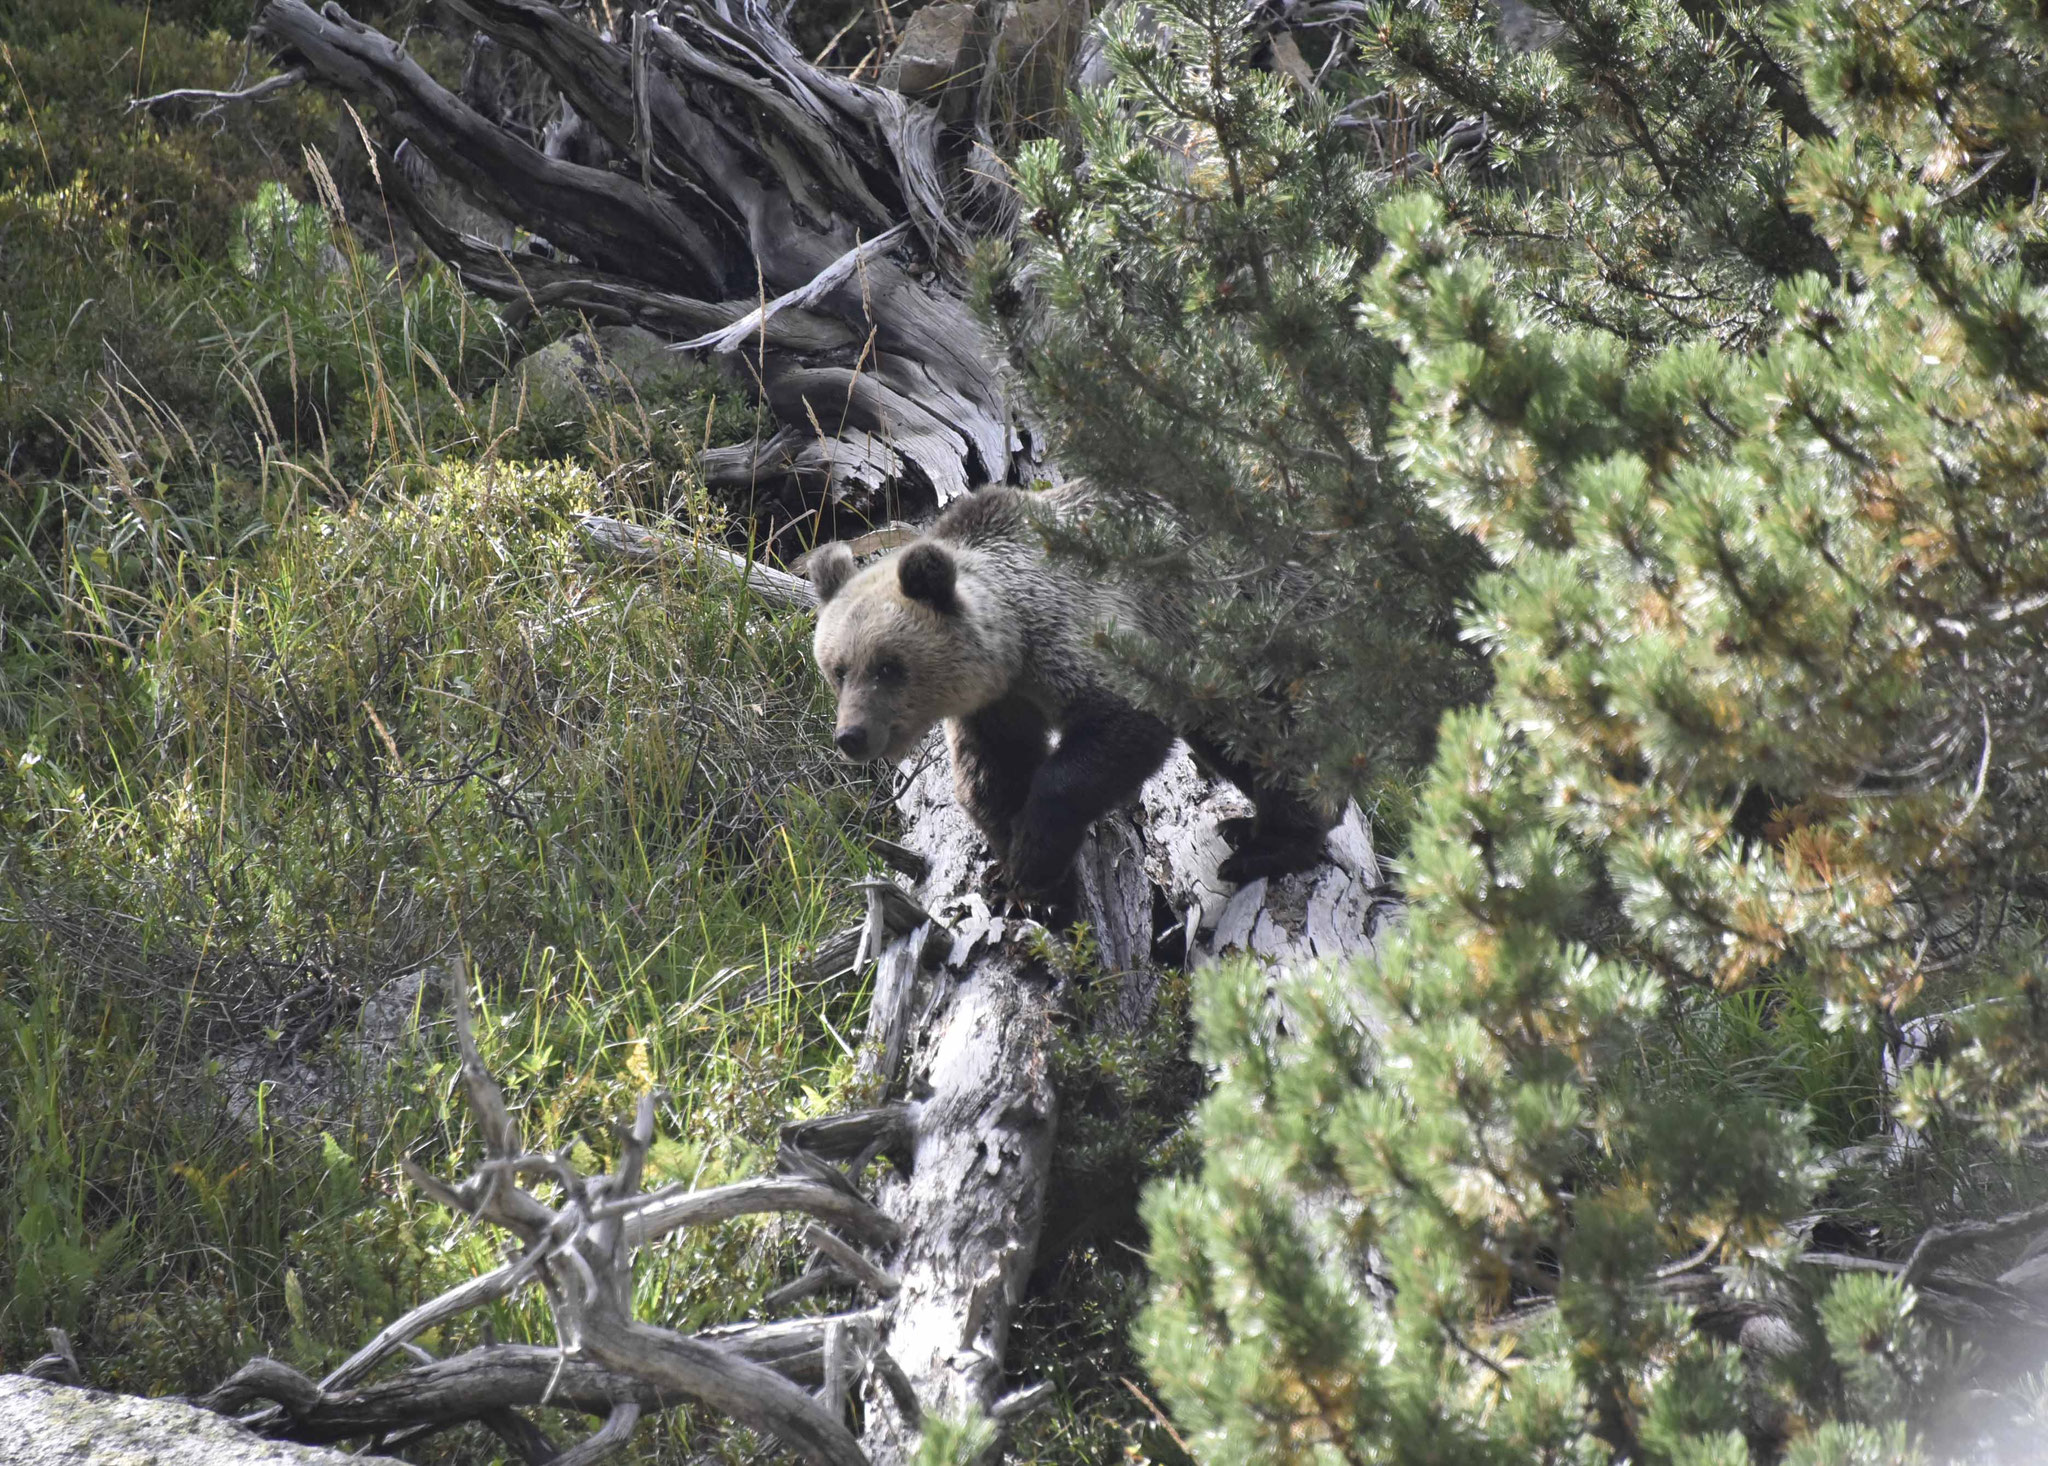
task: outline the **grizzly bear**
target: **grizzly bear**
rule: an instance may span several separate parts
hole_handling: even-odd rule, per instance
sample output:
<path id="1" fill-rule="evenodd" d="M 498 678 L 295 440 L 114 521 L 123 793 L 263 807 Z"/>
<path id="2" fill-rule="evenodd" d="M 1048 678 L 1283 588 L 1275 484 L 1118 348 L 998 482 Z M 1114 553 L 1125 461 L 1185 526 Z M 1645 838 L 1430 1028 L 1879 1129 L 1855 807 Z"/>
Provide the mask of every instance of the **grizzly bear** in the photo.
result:
<path id="1" fill-rule="evenodd" d="M 850 760 L 899 760 L 919 748 L 934 723 L 946 722 L 957 796 L 1022 894 L 1041 896 L 1058 891 L 1092 822 L 1135 795 L 1168 754 L 1177 731 L 1118 696 L 1093 638 L 1106 625 L 1146 627 L 1149 610 L 1118 585 L 1049 558 L 1022 492 L 991 486 L 954 502 L 920 539 L 861 571 L 844 543 L 823 545 L 808 561 L 820 606 L 814 642 L 817 664 L 838 697 L 835 745 Z M 1198 729 L 1178 729 L 1196 756 L 1253 798 L 1257 816 L 1224 824 L 1236 848 L 1218 873 L 1233 883 L 1310 867 L 1320 860 L 1327 823 L 1283 781 L 1261 779 Z"/>

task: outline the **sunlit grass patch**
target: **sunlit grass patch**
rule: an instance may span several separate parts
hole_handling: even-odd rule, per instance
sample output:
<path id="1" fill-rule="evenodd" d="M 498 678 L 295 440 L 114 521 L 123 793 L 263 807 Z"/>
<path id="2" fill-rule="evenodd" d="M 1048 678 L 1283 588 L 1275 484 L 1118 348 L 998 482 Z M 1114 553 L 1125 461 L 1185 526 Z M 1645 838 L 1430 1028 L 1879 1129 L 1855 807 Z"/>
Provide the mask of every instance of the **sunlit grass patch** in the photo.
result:
<path id="1" fill-rule="evenodd" d="M 666 1133 L 713 1172 L 758 1161 L 778 1119 L 841 1083 L 857 993 L 807 990 L 789 980 L 793 955 L 852 913 L 842 888 L 866 859 L 849 835 L 875 794 L 830 759 L 800 619 L 765 606 L 717 570 L 621 575 L 583 559 L 574 522 L 600 499 L 593 476 L 569 465 L 453 464 L 434 471 L 417 497 L 306 512 L 251 556 L 222 562 L 185 596 L 170 598 L 122 698 L 56 703 L 0 770 L 12 822 L 12 877 L 23 917 L 8 943 L 28 977 L 17 1045 L 43 1044 L 42 1083 L 17 1067 L 18 1145 L 50 1132 L 80 1135 L 103 1153 L 40 1151 L 70 1188 L 68 1211 L 12 1193 L 21 1277 L 116 1278 L 115 1253 L 144 1269 L 167 1193 L 203 1199 L 179 1226 L 194 1257 L 206 1235 L 246 1278 L 226 1289 L 210 1268 L 173 1282 L 275 1313 L 288 1268 L 305 1319 L 344 1307 L 325 1285 L 351 1274 L 291 1267 L 296 1251 L 352 1235 L 367 1223 L 329 1215 L 336 1148 L 362 1168 L 358 1206 L 394 1208 L 427 1240 L 453 1219 L 417 1217 L 388 1191 L 397 1154 L 461 1141 L 437 1059 L 403 1071 L 404 1104 L 342 1113 L 338 1140 L 269 1127 L 206 1138 L 83 1124 L 78 1096 L 124 1069 L 205 1088 L 205 1057 L 242 1044 L 298 1053 L 344 1040 L 356 1004 L 399 974 L 469 952 L 493 995 L 488 1042 L 525 1091 L 536 1141 L 598 1134 L 638 1087 L 664 1088 Z M 93 1284 L 77 1297 L 17 1286 L 8 1329 L 17 1339 L 44 1316 L 93 1326 Z M 668 1274 L 684 1312 L 729 1305 L 737 1281 L 679 1263 Z M 96 1047 L 67 1045 L 90 993 L 141 995 Z M 182 1336 L 210 1340 L 216 1366 L 247 1338 L 224 1317 Z M 344 1348 L 354 1340 L 294 1321 L 301 1348 Z M 101 1178 L 117 1151 L 128 1176 L 110 1191 Z"/>
<path id="2" fill-rule="evenodd" d="M 660 516 L 681 537 L 723 528 L 692 472 L 695 451 L 749 430 L 737 397 L 700 369 L 675 370 L 650 387 L 547 407 L 487 386 L 526 343 L 433 267 L 398 274 L 324 210 L 270 187 L 247 210 L 235 255 L 150 277 L 148 307 L 171 325 L 161 361 L 113 362 L 89 391 L 41 398 L 66 439 L 51 476 L 10 478 L 0 579 L 0 1320 L 0 1360 L 41 1352 L 44 1325 L 70 1328 L 95 1383 L 152 1391 L 205 1389 L 254 1352 L 273 1352 L 317 1373 L 424 1294 L 493 1261 L 486 1243 L 401 1185 L 398 1157 L 458 1163 L 467 1142 L 432 977 L 461 952 L 477 973 L 486 1051 L 514 1085 L 533 1141 L 600 1147 L 633 1093 L 660 1091 L 664 1168 L 706 1182 L 759 1169 L 782 1118 L 825 1111 L 846 1082 L 860 992 L 804 974 L 797 959 L 855 914 L 846 893 L 881 791 L 831 758 L 802 618 L 764 605 L 724 572 L 687 565 L 625 571 L 588 561 L 575 534 L 581 512 Z M 674 1241 L 641 1276 L 647 1314 L 686 1328 L 740 1314 L 794 1259 L 779 1222 L 749 1222 Z M 525 1306 L 499 1310 L 498 1335 L 552 1341 L 544 1314 Z M 419 1042 L 392 1042 L 391 1017 L 417 1003 Z"/>

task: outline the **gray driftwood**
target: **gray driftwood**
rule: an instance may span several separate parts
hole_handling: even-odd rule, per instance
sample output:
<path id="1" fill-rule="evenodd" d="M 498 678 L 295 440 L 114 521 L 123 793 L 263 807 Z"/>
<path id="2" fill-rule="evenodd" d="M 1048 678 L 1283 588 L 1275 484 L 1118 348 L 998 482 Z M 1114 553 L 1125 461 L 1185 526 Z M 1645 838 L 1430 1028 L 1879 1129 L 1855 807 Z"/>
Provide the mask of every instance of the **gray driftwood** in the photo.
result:
<path id="1" fill-rule="evenodd" d="M 596 556 L 629 565 L 648 565 L 699 562 L 724 567 L 765 599 L 784 606 L 805 607 L 815 605 L 816 595 L 808 579 L 748 559 L 713 542 L 664 533 L 609 516 L 587 515 L 578 525 L 586 546 Z"/>
<path id="2" fill-rule="evenodd" d="M 896 1132 L 825 1136 L 807 1126 L 806 1143 L 837 1156 L 885 1146 L 908 1163 L 879 1185 L 876 1202 L 900 1227 L 903 1240 L 881 1259 L 900 1289 L 878 1308 L 875 1345 L 905 1377 L 898 1383 L 877 1369 L 866 1380 L 864 1446 L 877 1464 L 905 1462 L 917 1440 L 916 1414 L 984 1412 L 1002 1424 L 1019 1418 L 1038 1398 L 1031 1383 L 1007 1396 L 1002 1390 L 1006 1337 L 1037 1254 L 1058 1112 L 1048 1064 L 1060 982 L 1041 960 L 1043 931 L 992 896 L 991 871 L 981 837 L 952 799 L 943 754 L 912 765 L 899 803 L 908 848 L 924 859 L 928 875 L 890 901 L 870 882 L 870 931 L 876 934 L 877 968 L 869 1029 L 859 1068 L 888 1103 L 880 1113 Z M 1216 833 L 1217 820 L 1250 810 L 1242 795 L 1203 776 L 1179 749 L 1133 808 L 1102 820 L 1083 852 L 1080 904 L 1104 959 L 1099 982 L 1115 985 L 1106 1022 L 1133 1029 L 1150 1019 L 1160 969 L 1153 963 L 1155 910 L 1174 911 L 1190 959 L 1200 965 L 1241 949 L 1275 968 L 1369 950 L 1373 931 L 1392 909 L 1364 826 L 1354 809 L 1330 837 L 1330 862 L 1318 871 L 1234 890 L 1215 877 L 1227 847 Z M 904 1409 L 904 1382 L 917 1402 L 917 1413 Z"/>
<path id="3" fill-rule="evenodd" d="M 485 1145 L 483 1162 L 466 1180 L 450 1184 L 407 1162 L 407 1174 L 431 1199 L 501 1230 L 520 1244 L 504 1264 L 410 1311 L 317 1384 L 271 1360 L 253 1360 L 204 1402 L 226 1413 L 269 1399 L 247 1422 L 297 1439 L 324 1439 L 404 1429 L 407 1439 L 469 1419 L 489 1425 L 531 1459 L 585 1466 L 624 1445 L 644 1411 L 692 1401 L 775 1437 L 795 1457 L 814 1466 L 865 1466 L 868 1459 L 839 1411 L 825 1409 L 806 1385 L 834 1374 L 834 1348 L 869 1321 L 832 1317 L 689 1336 L 639 1320 L 633 1313 L 635 1255 L 641 1247 L 677 1229 L 770 1210 L 808 1213 L 877 1246 L 897 1239 L 897 1225 L 821 1161 L 806 1175 L 772 1177 L 694 1193 L 680 1187 L 645 1194 L 639 1184 L 654 1135 L 654 1097 L 642 1095 L 610 1175 L 582 1176 L 563 1154 L 529 1151 L 498 1083 L 483 1064 L 472 1035 L 466 969 L 459 963 L 449 973 L 449 991 L 465 1089 Z M 495 1300 L 535 1287 L 545 1291 L 562 1344 L 548 1352 L 491 1344 L 451 1360 L 423 1362 L 380 1390 L 357 1383 L 421 1333 Z M 512 1407 L 540 1402 L 604 1412 L 605 1422 L 590 1436 L 561 1453 Z M 529 1184 L 536 1179 L 554 1188 L 555 1200 L 545 1202 Z"/>
<path id="4" fill-rule="evenodd" d="M 257 27 L 293 74 L 346 95 L 377 118 L 383 195 L 471 288 L 522 313 L 550 305 L 576 310 L 601 323 L 635 324 L 727 362 L 766 406 L 775 427 L 761 441 L 704 455 L 706 481 L 788 524 L 838 502 L 870 517 L 936 506 L 979 482 L 1027 478 L 1038 462 L 1032 434 L 1013 408 L 985 334 L 965 304 L 965 260 L 979 238 L 1012 222 L 1000 167 L 981 154 L 987 129 L 973 107 L 980 67 L 920 101 L 813 66 L 785 35 L 772 0 L 698 0 L 621 11 L 627 30 L 615 39 L 543 0 L 447 0 L 447 7 L 503 49 L 530 59 L 560 93 L 578 148 L 534 146 L 513 126 L 437 83 L 396 41 L 353 19 L 338 5 L 268 0 Z M 425 199 L 449 188 L 546 240 L 549 247 L 509 250 L 436 215 Z"/>

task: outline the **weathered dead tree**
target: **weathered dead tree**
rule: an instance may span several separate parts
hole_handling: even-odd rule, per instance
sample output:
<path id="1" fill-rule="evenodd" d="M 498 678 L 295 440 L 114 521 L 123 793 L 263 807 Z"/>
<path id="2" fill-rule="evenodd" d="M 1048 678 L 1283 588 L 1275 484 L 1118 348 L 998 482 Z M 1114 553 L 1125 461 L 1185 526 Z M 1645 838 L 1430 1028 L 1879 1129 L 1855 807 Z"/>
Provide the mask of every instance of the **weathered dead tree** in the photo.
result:
<path id="1" fill-rule="evenodd" d="M 726 361 L 756 390 L 778 426 L 763 442 L 707 453 L 702 468 L 711 487 L 790 521 L 842 503 L 861 516 L 928 509 L 983 481 L 1013 481 L 1036 464 L 1038 446 L 1014 412 L 982 330 L 963 302 L 963 264 L 979 235 L 1010 222 L 974 106 L 950 102 L 951 88 L 930 105 L 814 67 L 790 42 L 766 0 L 698 0 L 632 12 L 630 34 L 613 41 L 543 0 L 446 0 L 448 8 L 498 45 L 531 59 L 598 142 L 603 166 L 550 154 L 440 85 L 395 42 L 331 4 L 270 0 L 257 27 L 291 67 L 380 117 L 391 155 L 378 173 L 388 198 L 471 289 L 520 309 L 568 307 L 601 322 L 637 324 Z M 545 240 L 514 252 L 460 232 L 433 215 L 414 183 L 423 165 L 482 205 Z M 979 69 L 955 84 L 971 100 Z"/>
<path id="2" fill-rule="evenodd" d="M 1009 1422 L 1040 1398 L 1033 1381 L 1006 1383 L 1002 1362 L 1006 1337 L 1038 1250 L 1057 1115 L 1049 1064 L 1055 1026 L 1075 1005 L 1043 960 L 1043 929 L 990 902 L 991 872 L 981 838 L 952 798 L 942 756 L 917 765 L 899 798 L 908 847 L 928 872 L 910 891 L 879 881 L 869 887 L 868 933 L 879 958 L 862 1071 L 879 1083 L 895 1133 L 887 1141 L 911 1164 L 881 1181 L 876 1202 L 903 1230 L 887 1262 L 901 1290 L 881 1311 L 877 1341 L 902 1368 L 922 1406 L 957 1416 L 973 1408 Z M 1140 807 L 1102 820 L 1081 854 L 1080 913 L 1097 941 L 1103 972 L 1092 981 L 1115 985 L 1099 1021 L 1128 1032 L 1151 1019 L 1161 956 L 1201 965 L 1233 950 L 1253 953 L 1274 969 L 1369 950 L 1371 932 L 1391 909 L 1363 823 L 1354 809 L 1329 838 L 1330 863 L 1318 871 L 1232 889 L 1215 872 L 1230 850 L 1216 831 L 1217 819 L 1250 810 L 1238 791 L 1205 779 L 1182 751 L 1144 789 Z M 878 1463 L 906 1460 L 916 1430 L 885 1380 L 868 1384 L 865 1444 Z M 831 1148 L 848 1153 L 856 1138 L 848 1135 Z M 818 1143 L 808 1126 L 797 1137 Z"/>

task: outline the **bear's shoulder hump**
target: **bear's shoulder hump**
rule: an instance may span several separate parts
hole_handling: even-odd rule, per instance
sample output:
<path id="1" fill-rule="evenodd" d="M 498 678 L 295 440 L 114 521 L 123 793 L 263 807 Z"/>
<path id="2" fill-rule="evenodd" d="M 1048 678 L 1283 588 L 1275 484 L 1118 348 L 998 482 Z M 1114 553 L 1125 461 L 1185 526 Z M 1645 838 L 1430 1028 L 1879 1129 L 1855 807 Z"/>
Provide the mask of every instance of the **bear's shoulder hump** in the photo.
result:
<path id="1" fill-rule="evenodd" d="M 1023 492 L 1006 486 L 988 486 L 955 500 L 933 523 L 928 537 L 967 547 L 1013 540 L 1029 529 Z"/>

